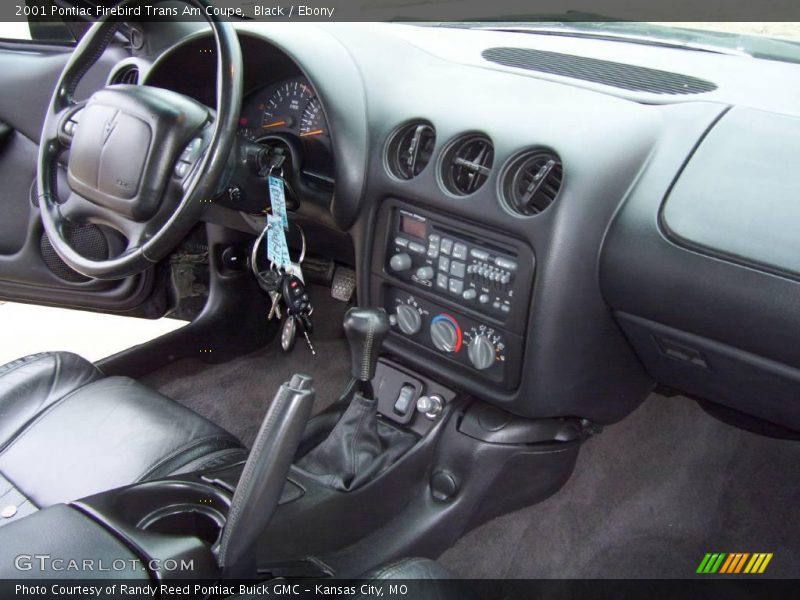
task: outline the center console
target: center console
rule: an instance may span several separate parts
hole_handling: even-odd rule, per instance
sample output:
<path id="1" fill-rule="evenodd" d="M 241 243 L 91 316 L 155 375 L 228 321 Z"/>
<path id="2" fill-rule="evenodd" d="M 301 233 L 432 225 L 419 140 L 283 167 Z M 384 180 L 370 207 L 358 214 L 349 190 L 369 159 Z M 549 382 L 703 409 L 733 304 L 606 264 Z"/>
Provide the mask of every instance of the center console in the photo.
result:
<path id="1" fill-rule="evenodd" d="M 415 207 L 396 200 L 384 202 L 377 224 L 372 260 L 371 304 L 384 307 L 391 316 L 392 330 L 391 338 L 404 349 L 460 376 L 496 384 L 510 391 L 519 384 L 531 291 L 535 272 L 535 258 L 530 248 L 522 242 L 468 223 Z"/>

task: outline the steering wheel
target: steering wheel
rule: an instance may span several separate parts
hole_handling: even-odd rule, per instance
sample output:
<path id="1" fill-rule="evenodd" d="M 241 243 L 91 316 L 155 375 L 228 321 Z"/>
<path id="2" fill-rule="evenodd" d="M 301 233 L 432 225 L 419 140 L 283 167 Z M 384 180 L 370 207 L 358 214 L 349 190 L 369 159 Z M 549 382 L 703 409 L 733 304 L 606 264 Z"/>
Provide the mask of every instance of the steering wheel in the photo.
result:
<path id="1" fill-rule="evenodd" d="M 46 115 L 39 149 L 37 183 L 43 226 L 55 251 L 70 268 L 94 279 L 117 279 L 140 273 L 169 254 L 198 221 L 211 198 L 215 196 L 229 162 L 241 106 L 243 79 L 242 54 L 233 25 L 209 14 L 206 0 L 183 0 L 201 10 L 213 31 L 217 51 L 216 112 L 188 97 L 168 90 L 141 85 L 111 85 L 96 92 L 85 102 L 75 102 L 73 95 L 79 82 L 111 42 L 121 22 L 113 17 L 96 22 L 76 47 L 60 77 Z M 88 223 L 107 226 L 121 234 L 120 252 L 103 260 L 88 259 L 69 245 L 70 229 Z M 59 157 L 69 148 L 67 171 L 68 197 L 62 201 L 58 197 L 57 174 Z M 120 6 L 135 4 L 141 0 L 125 0 Z"/>

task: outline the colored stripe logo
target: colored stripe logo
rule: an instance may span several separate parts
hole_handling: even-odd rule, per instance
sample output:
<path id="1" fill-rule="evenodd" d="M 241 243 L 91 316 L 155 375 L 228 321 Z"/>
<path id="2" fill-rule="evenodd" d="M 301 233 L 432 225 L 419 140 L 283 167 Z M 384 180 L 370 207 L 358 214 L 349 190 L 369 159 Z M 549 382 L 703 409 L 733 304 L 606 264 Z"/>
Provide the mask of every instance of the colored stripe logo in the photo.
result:
<path id="1" fill-rule="evenodd" d="M 706 553 L 696 571 L 699 574 L 763 574 L 773 556 L 773 553 Z"/>

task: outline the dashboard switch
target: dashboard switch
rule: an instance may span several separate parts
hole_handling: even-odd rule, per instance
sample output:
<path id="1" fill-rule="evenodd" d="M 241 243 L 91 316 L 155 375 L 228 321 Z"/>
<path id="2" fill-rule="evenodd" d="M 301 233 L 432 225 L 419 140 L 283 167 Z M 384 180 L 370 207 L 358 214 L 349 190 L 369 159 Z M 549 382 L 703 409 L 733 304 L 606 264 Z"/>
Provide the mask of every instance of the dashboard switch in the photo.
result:
<path id="1" fill-rule="evenodd" d="M 394 412 L 399 415 L 405 417 L 414 406 L 414 398 L 416 394 L 416 391 L 413 385 L 405 384 L 401 388 L 393 407 Z"/>

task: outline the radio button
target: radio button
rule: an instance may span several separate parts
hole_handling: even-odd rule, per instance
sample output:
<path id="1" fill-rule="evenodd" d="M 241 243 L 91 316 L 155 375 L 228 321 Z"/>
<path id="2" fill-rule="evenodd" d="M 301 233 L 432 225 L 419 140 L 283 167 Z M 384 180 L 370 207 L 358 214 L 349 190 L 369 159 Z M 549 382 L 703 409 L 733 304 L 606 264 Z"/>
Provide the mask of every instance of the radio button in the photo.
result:
<path id="1" fill-rule="evenodd" d="M 472 300 L 476 298 L 477 296 L 477 291 L 473 288 L 467 288 L 462 294 L 462 298 L 465 300 Z"/>
<path id="2" fill-rule="evenodd" d="M 501 304 L 500 310 L 504 313 L 509 313 L 511 309 L 510 305 L 504 304 L 502 306 Z"/>
<path id="3" fill-rule="evenodd" d="M 465 274 L 465 267 L 466 267 L 465 263 L 453 260 L 451 264 L 450 270 L 450 274 L 456 277 L 463 278 Z"/>
<path id="4" fill-rule="evenodd" d="M 417 278 L 422 279 L 420 280 L 427 281 L 433 279 L 434 275 L 434 269 L 430 266 L 422 266 L 417 269 L 416 274 Z"/>
<path id="5" fill-rule="evenodd" d="M 447 274 L 439 273 L 436 278 L 436 286 L 441 289 L 446 290 L 448 289 L 448 279 Z"/>
<path id="6" fill-rule="evenodd" d="M 454 294 L 459 295 L 463 292 L 463 281 L 457 279 L 451 278 L 449 281 L 449 291 Z"/>
<path id="7" fill-rule="evenodd" d="M 490 297 L 489 295 L 484 293 L 485 294 L 481 294 L 479 298 L 479 302 L 482 304 L 486 304 L 490 301 Z"/>
<path id="8" fill-rule="evenodd" d="M 389 265 L 392 270 L 396 272 L 402 272 L 408 270 L 412 265 L 412 261 L 410 256 L 406 253 L 399 253 L 392 256 L 389 262 Z"/>
<path id="9" fill-rule="evenodd" d="M 406 239 L 398 236 L 397 238 L 396 236 L 394 241 L 397 246 L 404 248 L 408 247 L 410 241 Z"/>
<path id="10" fill-rule="evenodd" d="M 511 279 L 511 274 L 507 272 L 502 275 L 502 276 L 500 280 L 501 284 L 505 285 L 509 283 Z"/>
<path id="11" fill-rule="evenodd" d="M 478 260 L 485 261 L 489 260 L 490 255 L 486 251 L 475 248 L 470 250 L 470 255 Z"/>
<path id="12" fill-rule="evenodd" d="M 453 248 L 452 257 L 461 260 L 465 260 L 467 256 L 467 246 L 462 243 L 456 243 Z"/>
<path id="13" fill-rule="evenodd" d="M 441 255 L 439 258 L 438 265 L 439 270 L 445 273 L 449 272 L 450 268 L 450 259 Z"/>
<path id="14" fill-rule="evenodd" d="M 509 259 L 502 257 L 495 257 L 494 264 L 498 267 L 513 272 L 517 270 L 517 263 Z"/>
<path id="15" fill-rule="evenodd" d="M 419 254 L 425 254 L 426 250 L 425 246 L 416 242 L 408 242 L 408 249 L 413 252 Z"/>
<path id="16" fill-rule="evenodd" d="M 438 246 L 440 240 L 440 236 L 437 234 L 431 234 L 428 236 L 428 240 L 430 243 Z"/>

